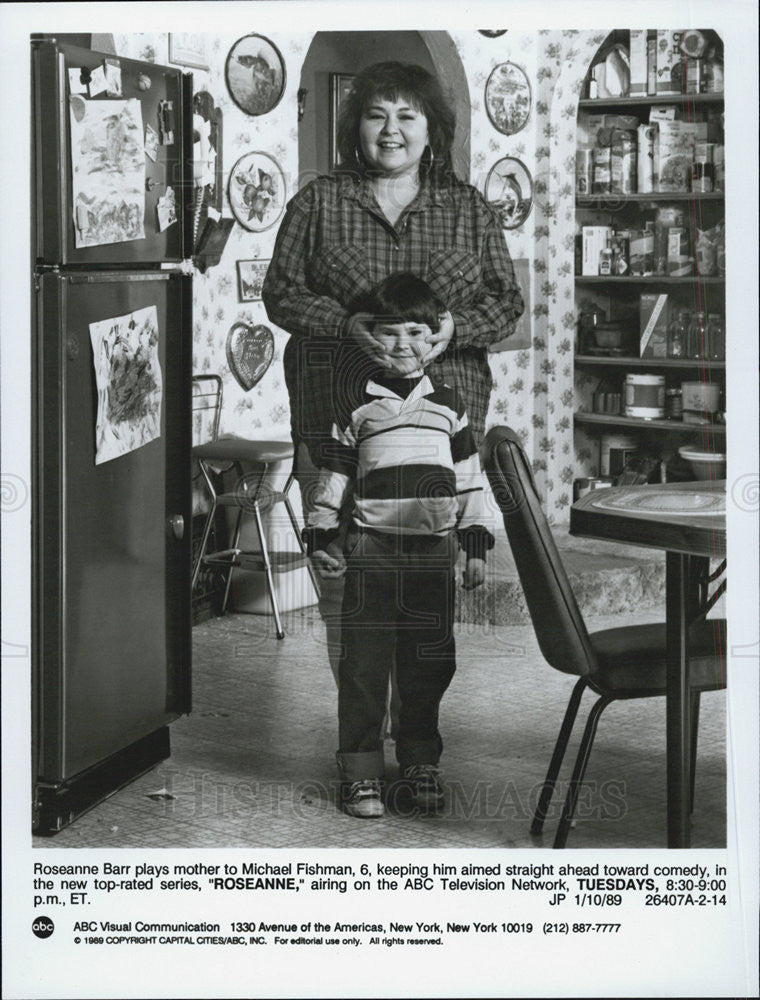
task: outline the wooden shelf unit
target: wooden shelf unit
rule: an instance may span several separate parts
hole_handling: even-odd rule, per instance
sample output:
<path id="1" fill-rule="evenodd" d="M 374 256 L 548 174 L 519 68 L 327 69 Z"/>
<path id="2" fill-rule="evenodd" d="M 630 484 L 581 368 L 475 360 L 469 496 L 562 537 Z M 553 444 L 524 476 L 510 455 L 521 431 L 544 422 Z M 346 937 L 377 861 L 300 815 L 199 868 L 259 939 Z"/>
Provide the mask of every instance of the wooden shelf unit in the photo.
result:
<path id="1" fill-rule="evenodd" d="M 629 353 L 638 341 L 638 329 L 633 328 L 639 293 L 657 291 L 671 293 L 671 307 L 720 313 L 725 323 L 725 276 L 615 275 L 579 275 L 575 277 L 576 300 L 582 295 L 605 305 L 601 309 L 609 317 L 631 321 L 630 336 L 625 340 Z M 661 205 L 681 205 L 693 228 L 697 218 L 701 229 L 714 225 L 724 216 L 725 193 L 718 190 L 710 192 L 589 193 L 576 195 L 576 218 L 581 225 L 611 225 L 616 229 L 644 229 L 644 223 Z M 585 387 L 573 421 L 578 430 L 598 437 L 605 432 L 630 432 L 641 439 L 650 453 L 663 457 L 672 452 L 673 441 L 691 436 L 707 449 L 725 449 L 725 423 L 693 424 L 671 419 L 646 420 L 590 411 L 589 387 Z M 678 388 L 681 382 L 691 380 L 714 381 L 725 387 L 726 362 L 688 358 L 646 358 L 585 353 L 575 353 L 574 364 L 577 371 L 620 385 L 622 394 L 627 372 L 662 374 L 666 377 L 666 388 Z M 629 114 L 646 123 L 651 109 L 673 106 L 684 120 L 695 120 L 701 112 L 723 110 L 725 96 L 721 93 L 649 95 L 596 99 L 582 98 L 578 105 L 579 116 L 606 114 Z M 601 56 L 613 41 L 627 43 L 627 32 L 618 31 L 612 33 L 599 49 Z"/>
<path id="2" fill-rule="evenodd" d="M 705 424 L 691 424 L 678 420 L 633 418 L 622 415 L 600 414 L 582 411 L 577 411 L 574 416 L 576 424 L 595 425 L 625 430 L 663 431 L 680 434 L 689 434 L 701 436 L 710 435 L 726 435 L 726 425 L 717 423 Z"/>
<path id="3" fill-rule="evenodd" d="M 632 285 L 637 284 L 661 286 L 669 286 L 707 286 L 715 288 L 723 287 L 725 283 L 725 277 L 719 276 L 702 277 L 698 276 L 636 275 L 603 275 L 599 276 L 585 275 L 576 275 L 576 284 L 598 285 L 602 286 L 615 284 Z"/>
<path id="4" fill-rule="evenodd" d="M 590 355 L 576 355 L 575 364 L 587 368 L 620 368 L 624 370 L 631 368 L 638 368 L 652 370 L 686 370 L 698 373 L 707 372 L 725 372 L 726 366 L 725 361 L 706 360 L 685 358 L 640 358 L 629 356 Z"/>
<path id="5" fill-rule="evenodd" d="M 724 93 L 714 93 L 688 94 L 681 93 L 670 95 L 643 95 L 632 97 L 598 98 L 596 99 L 584 98 L 580 100 L 578 105 L 579 111 L 598 112 L 622 110 L 647 109 L 651 107 L 679 105 L 685 111 L 692 107 L 723 106 L 724 102 Z"/>
<path id="6" fill-rule="evenodd" d="M 618 212 L 630 205 L 640 205 L 650 203 L 695 203 L 714 202 L 721 203 L 724 199 L 724 191 L 714 191 L 705 193 L 685 192 L 658 192 L 629 194 L 613 193 L 600 193 L 580 196 L 576 196 L 576 207 L 590 208 L 602 211 Z"/>

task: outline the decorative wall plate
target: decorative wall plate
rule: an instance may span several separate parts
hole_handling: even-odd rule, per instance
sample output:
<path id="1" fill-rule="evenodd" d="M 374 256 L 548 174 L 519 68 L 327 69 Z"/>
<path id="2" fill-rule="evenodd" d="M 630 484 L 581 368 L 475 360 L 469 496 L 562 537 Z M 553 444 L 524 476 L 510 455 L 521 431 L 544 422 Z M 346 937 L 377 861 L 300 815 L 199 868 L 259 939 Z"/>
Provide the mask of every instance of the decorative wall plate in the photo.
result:
<path id="1" fill-rule="evenodd" d="M 286 198 L 286 185 L 284 173 L 275 159 L 265 153 L 256 151 L 244 154 L 234 165 L 230 174 L 228 192 L 231 208 L 236 220 L 246 229 L 252 232 L 262 232 L 272 227 L 278 220 L 284 209 Z"/>
<path id="2" fill-rule="evenodd" d="M 228 55 L 225 66 L 225 80 L 232 99 L 247 114 L 255 116 L 266 114 L 277 106 L 283 95 L 286 77 L 285 65 L 281 53 L 269 39 L 256 34 L 247 34 L 234 43 Z"/>
<path id="3" fill-rule="evenodd" d="M 527 76 L 523 69 L 514 63 L 508 61 L 495 66 L 488 78 L 485 88 L 485 103 L 488 116 L 494 127 L 500 132 L 507 135 L 515 134 L 525 127 L 530 114 L 532 99 L 531 85 Z"/>
<path id="4" fill-rule="evenodd" d="M 238 320 L 231 328 L 228 335 L 226 349 L 227 359 L 231 372 L 244 390 L 248 391 L 258 383 L 266 372 L 272 360 L 274 352 L 274 338 L 271 330 L 266 325 L 251 325 Z"/>
<path id="5" fill-rule="evenodd" d="M 509 230 L 516 229 L 524 223 L 530 214 L 533 203 L 533 180 L 526 166 L 518 159 L 511 157 L 503 157 L 493 166 L 487 175 L 484 194 L 487 201 L 498 213 L 503 228 Z"/>

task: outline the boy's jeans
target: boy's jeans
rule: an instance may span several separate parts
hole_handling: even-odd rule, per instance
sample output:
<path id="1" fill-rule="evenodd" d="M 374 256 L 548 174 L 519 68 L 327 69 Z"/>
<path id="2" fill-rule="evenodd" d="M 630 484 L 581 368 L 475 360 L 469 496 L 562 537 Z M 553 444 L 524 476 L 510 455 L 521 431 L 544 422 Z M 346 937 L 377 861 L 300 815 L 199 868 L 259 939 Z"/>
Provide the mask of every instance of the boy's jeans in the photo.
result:
<path id="1" fill-rule="evenodd" d="M 429 536 L 410 538 L 363 530 L 348 557 L 341 621 L 342 650 L 339 666 L 339 744 L 338 761 L 344 781 L 380 778 L 384 775 L 382 732 L 390 666 L 395 658 L 401 706 L 395 754 L 402 768 L 412 764 L 437 763 L 443 746 L 438 729 L 438 708 L 455 671 L 454 614 L 454 568 L 459 549 L 454 532 L 444 537 Z"/>
<path id="2" fill-rule="evenodd" d="M 339 664 L 341 649 L 341 613 L 344 590 L 344 578 L 321 580 L 319 604 L 319 613 L 325 625 L 328 660 L 337 686 L 339 682 Z M 315 487 L 319 476 L 319 471 L 312 461 L 306 444 L 301 441 L 296 443 L 297 451 L 296 476 L 301 492 L 304 521 L 313 507 L 313 499 Z M 397 734 L 400 705 L 400 700 L 395 679 L 395 665 L 392 665 L 392 679 L 389 691 L 383 731 L 395 739 Z"/>

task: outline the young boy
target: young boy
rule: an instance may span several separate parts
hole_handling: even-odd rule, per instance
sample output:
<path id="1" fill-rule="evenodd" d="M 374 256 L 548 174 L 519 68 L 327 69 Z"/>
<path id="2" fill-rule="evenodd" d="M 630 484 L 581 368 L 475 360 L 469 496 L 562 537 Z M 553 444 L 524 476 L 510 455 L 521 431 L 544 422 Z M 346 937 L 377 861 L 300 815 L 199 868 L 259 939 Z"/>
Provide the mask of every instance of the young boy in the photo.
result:
<path id="1" fill-rule="evenodd" d="M 396 754 L 403 778 L 420 808 L 439 808 L 445 799 L 437 766 L 443 745 L 438 730 L 438 708 L 455 671 L 454 616 L 454 569 L 460 545 L 466 554 L 463 587 L 475 588 L 485 581 L 485 554 L 495 541 L 485 526 L 483 480 L 476 446 L 460 397 L 452 387 L 434 385 L 423 372 L 428 336 L 438 330 L 438 317 L 445 309 L 426 283 L 412 274 L 398 273 L 384 280 L 358 307 L 374 317 L 371 334 L 387 351 L 388 367 L 385 371 L 357 369 L 342 380 L 331 447 L 321 468 L 315 506 L 307 521 L 307 544 L 318 571 L 323 578 L 346 576 L 341 618 L 342 648 L 339 669 L 339 763 L 344 811 L 362 818 L 383 816 L 382 787 L 384 764 L 381 729 L 385 713 L 389 671 L 395 653 L 398 688 L 401 702 Z M 341 511 L 349 503 L 352 521 L 344 545 L 339 542 Z"/>

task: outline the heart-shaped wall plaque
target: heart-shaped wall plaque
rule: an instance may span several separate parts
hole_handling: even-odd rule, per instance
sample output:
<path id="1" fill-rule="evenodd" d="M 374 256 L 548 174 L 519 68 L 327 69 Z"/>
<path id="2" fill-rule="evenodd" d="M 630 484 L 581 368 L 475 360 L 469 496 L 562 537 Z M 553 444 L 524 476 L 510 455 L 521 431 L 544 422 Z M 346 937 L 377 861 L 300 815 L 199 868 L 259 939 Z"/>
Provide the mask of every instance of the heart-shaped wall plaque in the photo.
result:
<path id="1" fill-rule="evenodd" d="M 228 334 L 226 350 L 227 358 L 232 373 L 240 385 L 247 391 L 254 387 L 265 374 L 272 360 L 274 352 L 274 338 L 271 330 L 265 325 L 251 325 L 240 321 L 233 324 Z"/>

